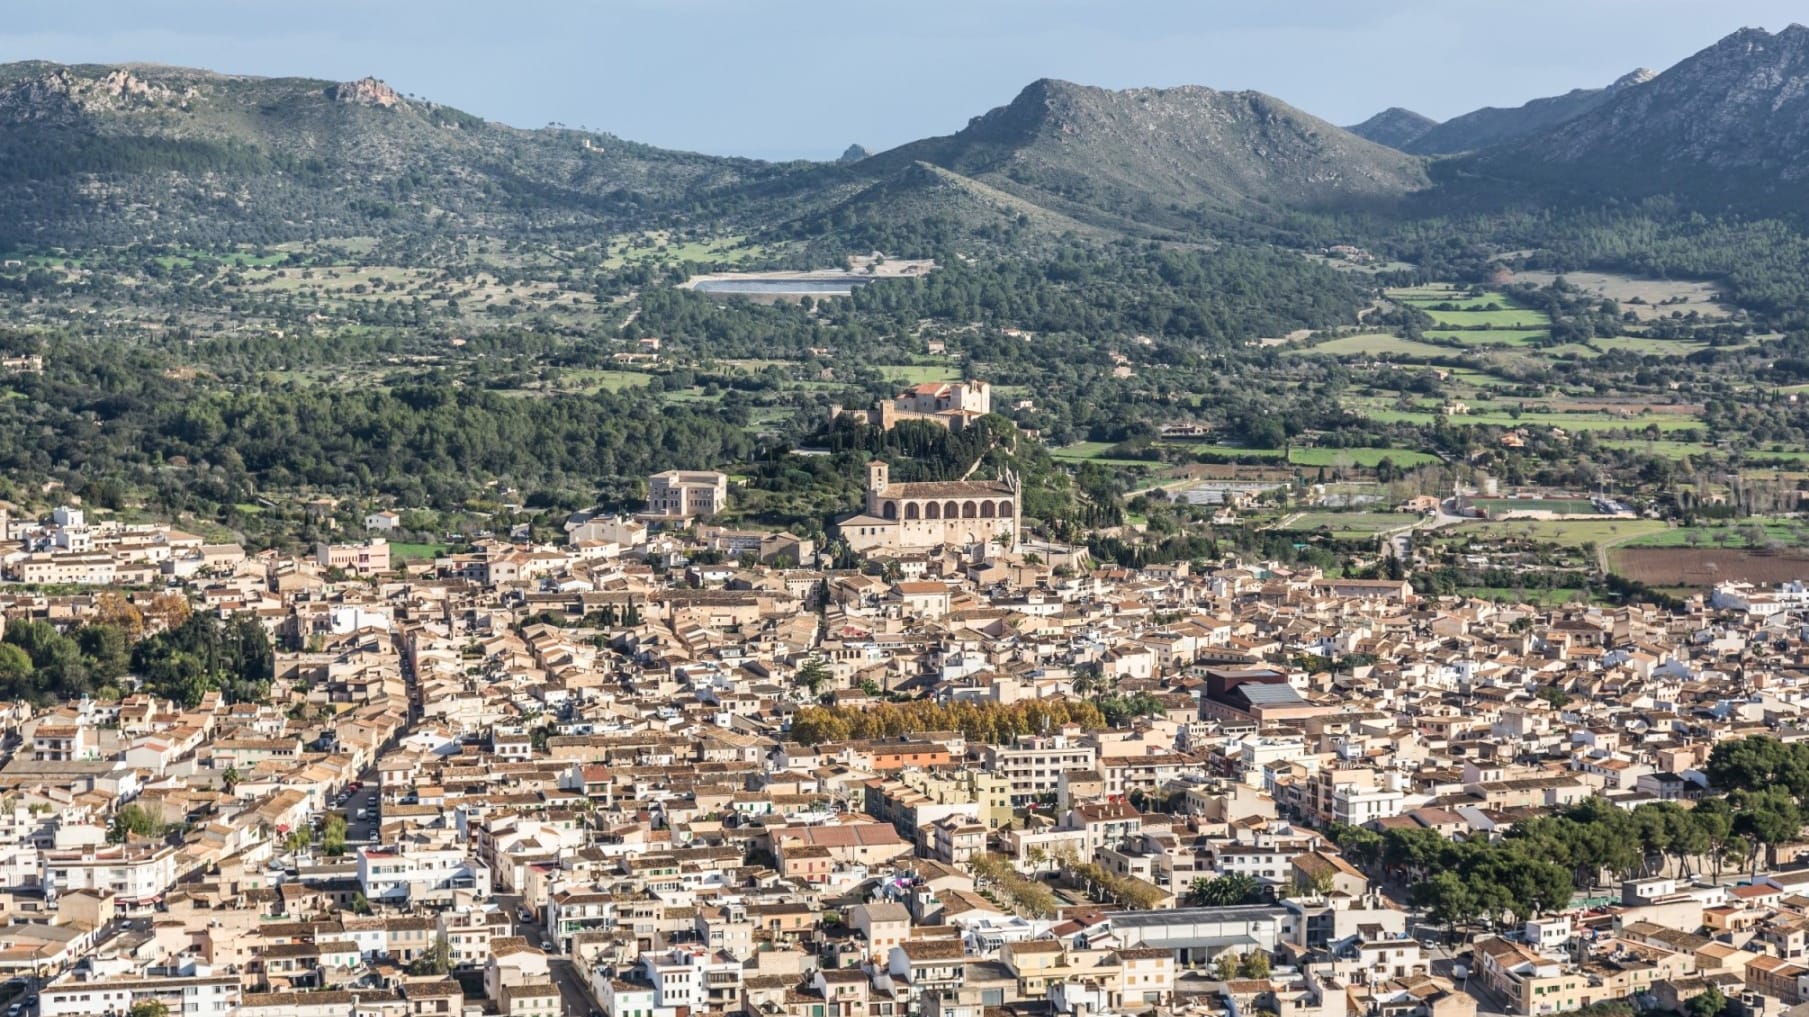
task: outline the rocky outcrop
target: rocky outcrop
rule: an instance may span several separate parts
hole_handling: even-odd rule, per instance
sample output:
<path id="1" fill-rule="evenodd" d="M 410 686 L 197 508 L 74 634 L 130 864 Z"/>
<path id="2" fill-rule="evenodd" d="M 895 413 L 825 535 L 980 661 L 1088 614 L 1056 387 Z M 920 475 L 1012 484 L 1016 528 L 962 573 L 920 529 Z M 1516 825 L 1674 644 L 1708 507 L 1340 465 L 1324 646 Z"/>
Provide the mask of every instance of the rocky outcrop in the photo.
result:
<path id="1" fill-rule="evenodd" d="M 57 123 L 73 121 L 88 113 L 176 104 L 188 98 L 192 92 L 178 90 L 145 80 L 126 68 L 115 68 L 98 77 L 85 76 L 65 67 L 55 67 L 42 74 L 19 80 L 0 91 L 0 119 L 16 123 Z"/>
<path id="2" fill-rule="evenodd" d="M 333 100 L 343 103 L 381 108 L 392 108 L 402 104 L 403 100 L 395 90 L 379 79 L 368 76 L 356 81 L 337 84 L 331 90 Z"/>
<path id="3" fill-rule="evenodd" d="M 871 153 L 863 146 L 859 144 L 851 144 L 839 158 L 838 162 L 845 165 L 855 163 L 870 157 Z"/>

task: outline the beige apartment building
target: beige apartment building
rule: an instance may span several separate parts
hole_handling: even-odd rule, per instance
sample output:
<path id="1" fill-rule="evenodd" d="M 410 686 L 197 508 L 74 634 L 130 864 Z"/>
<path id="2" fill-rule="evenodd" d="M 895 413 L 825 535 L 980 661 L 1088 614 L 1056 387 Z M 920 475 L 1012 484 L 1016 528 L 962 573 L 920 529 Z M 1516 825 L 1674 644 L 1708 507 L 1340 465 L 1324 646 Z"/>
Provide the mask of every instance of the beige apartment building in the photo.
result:
<path id="1" fill-rule="evenodd" d="M 652 475 L 648 478 L 649 495 L 646 516 L 677 519 L 712 515 L 726 509 L 728 504 L 728 478 L 726 474 L 714 471 L 689 471 L 672 470 Z"/>
<path id="2" fill-rule="evenodd" d="M 339 544 L 319 543 L 316 548 L 316 561 L 322 568 L 334 568 L 361 575 L 371 575 L 390 571 L 390 549 L 387 541 L 380 538 L 373 538 L 364 544 Z"/>

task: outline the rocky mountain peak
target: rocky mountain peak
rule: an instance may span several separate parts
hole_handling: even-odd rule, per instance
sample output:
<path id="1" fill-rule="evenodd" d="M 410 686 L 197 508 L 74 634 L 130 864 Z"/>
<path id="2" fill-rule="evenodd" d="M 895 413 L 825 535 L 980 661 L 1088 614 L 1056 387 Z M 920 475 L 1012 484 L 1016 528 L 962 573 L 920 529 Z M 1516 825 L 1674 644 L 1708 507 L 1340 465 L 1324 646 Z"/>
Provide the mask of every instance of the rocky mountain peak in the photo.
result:
<path id="1" fill-rule="evenodd" d="M 857 143 L 849 146 L 837 160 L 842 164 L 851 164 L 869 158 L 871 154 L 864 146 Z"/>
<path id="2" fill-rule="evenodd" d="M 1190 86 L 1112 90 L 1045 78 L 1030 83 L 1006 104 L 976 118 L 956 134 L 903 145 L 871 159 L 871 170 L 901 170 L 911 161 L 926 162 L 1018 199 L 1042 204 L 1078 221 L 1119 225 L 1135 214 L 1162 225 L 1196 223 L 1200 209 L 1227 210 L 1268 203 L 1329 204 L 1354 196 L 1391 197 L 1419 189 L 1427 183 L 1423 166 L 1415 159 L 1352 134 L 1261 93 Z"/>
<path id="3" fill-rule="evenodd" d="M 1428 131 L 1438 126 L 1438 121 L 1413 111 L 1398 106 L 1389 108 L 1358 124 L 1345 128 L 1351 132 L 1368 140 L 1401 150 Z"/>
<path id="4" fill-rule="evenodd" d="M 1608 91 L 1615 91 L 1643 84 L 1657 77 L 1657 72 L 1641 66 L 1617 79 L 1608 87 Z"/>

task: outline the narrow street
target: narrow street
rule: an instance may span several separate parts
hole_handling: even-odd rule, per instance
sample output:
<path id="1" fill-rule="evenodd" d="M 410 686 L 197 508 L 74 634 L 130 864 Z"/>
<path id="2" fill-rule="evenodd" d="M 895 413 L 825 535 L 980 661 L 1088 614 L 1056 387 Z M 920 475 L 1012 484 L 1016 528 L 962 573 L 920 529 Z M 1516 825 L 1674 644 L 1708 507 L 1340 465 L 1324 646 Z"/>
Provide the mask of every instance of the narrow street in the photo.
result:
<path id="1" fill-rule="evenodd" d="M 599 1012 L 587 986 L 585 974 L 572 959 L 560 956 L 549 956 L 549 972 L 554 984 L 560 991 L 564 1017 L 588 1017 Z"/>

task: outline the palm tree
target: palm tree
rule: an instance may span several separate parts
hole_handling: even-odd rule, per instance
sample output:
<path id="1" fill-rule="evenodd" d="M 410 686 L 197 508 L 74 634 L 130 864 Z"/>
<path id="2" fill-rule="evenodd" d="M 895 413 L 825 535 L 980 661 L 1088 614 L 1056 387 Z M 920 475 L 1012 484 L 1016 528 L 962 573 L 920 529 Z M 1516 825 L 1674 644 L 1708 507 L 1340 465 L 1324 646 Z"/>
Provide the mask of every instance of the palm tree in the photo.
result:
<path id="1" fill-rule="evenodd" d="M 1084 697 L 1096 686 L 1096 681 L 1089 672 L 1081 671 L 1074 676 L 1071 682 L 1070 689 L 1073 694 Z"/>

